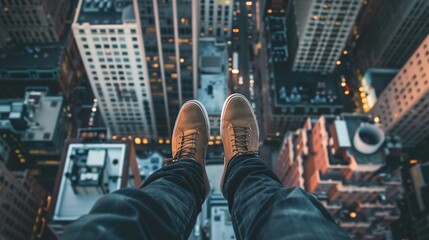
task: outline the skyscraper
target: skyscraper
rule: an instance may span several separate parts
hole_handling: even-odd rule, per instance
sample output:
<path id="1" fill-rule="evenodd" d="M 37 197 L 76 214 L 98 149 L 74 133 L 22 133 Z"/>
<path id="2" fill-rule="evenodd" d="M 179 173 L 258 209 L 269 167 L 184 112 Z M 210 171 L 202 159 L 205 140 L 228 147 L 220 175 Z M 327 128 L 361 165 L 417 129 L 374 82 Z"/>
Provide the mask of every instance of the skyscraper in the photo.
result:
<path id="1" fill-rule="evenodd" d="M 137 16 L 136 5 L 129 1 L 114 2 L 110 1 L 95 1 L 81 0 L 79 4 L 72 28 L 93 90 L 106 125 L 110 128 L 112 135 L 131 135 L 152 137 L 157 135 L 152 103 L 147 66 L 144 61 L 145 54 L 140 25 Z"/>
<path id="2" fill-rule="evenodd" d="M 379 117 L 383 129 L 390 133 L 400 135 L 404 146 L 411 147 L 416 145 L 422 140 L 429 135 L 429 82 L 428 78 L 429 74 L 429 36 L 427 36 L 390 83 L 387 87 L 380 95 L 374 106 L 370 111 L 372 115 Z"/>
<path id="3" fill-rule="evenodd" d="M 399 173 L 394 166 L 398 166 L 400 162 L 401 144 L 397 136 L 385 134 L 367 115 L 345 114 L 338 116 L 323 116 L 319 118 L 309 118 L 303 128 L 285 137 L 274 170 L 285 186 L 298 186 L 314 194 L 323 202 L 330 213 L 349 234 L 357 238 L 365 237 L 371 239 L 377 239 L 384 236 L 391 222 L 399 218 L 399 212 L 395 205 L 397 197 L 401 195 L 400 187 L 401 183 Z"/>
<path id="4" fill-rule="evenodd" d="M 374 14 L 368 25 L 354 29 L 353 33 L 356 40 L 356 49 L 355 53 L 358 67 L 365 71 L 369 68 L 377 67 L 400 68 L 407 60 L 428 34 L 428 29 L 429 19 L 428 17 L 429 1 L 423 0 L 381 0 L 376 1 L 371 1 L 368 5 L 376 5 L 370 8 L 369 14 Z M 364 17 L 362 22 L 369 21 Z"/>
<path id="5" fill-rule="evenodd" d="M 65 24 L 71 4 L 71 1 L 63 0 L 46 0 L 30 1 L 27 0 L 23 1 L 0 1 L 0 8 L 2 12 L 0 19 L 0 24 L 2 30 L 1 34 L 5 40 L 4 46 L 11 45 L 18 43 L 31 43 L 35 42 L 40 43 L 57 42 L 65 29 Z"/>
<path id="6" fill-rule="evenodd" d="M 234 0 L 222 0 L 218 1 L 204 0 L 201 1 L 200 16 L 200 36 L 205 37 L 214 37 L 218 40 L 226 40 L 231 37 L 232 20 L 233 8 Z"/>
<path id="7" fill-rule="evenodd" d="M 197 76 L 198 23 L 197 18 L 198 1 L 155 1 L 151 2 L 126 0 L 120 1 L 102 0 L 104 1 L 80 0 L 77 12 L 73 25 L 73 29 L 93 89 L 100 107 L 102 116 L 112 135 L 144 137 L 153 138 L 170 136 L 176 116 L 182 103 L 196 96 Z"/>
<path id="8" fill-rule="evenodd" d="M 22 240 L 40 238 L 40 231 L 43 226 L 42 222 L 45 221 L 43 214 L 46 206 L 48 194 L 37 182 L 28 171 L 20 173 L 16 173 L 10 172 L 0 161 L 0 202 L 2 203 L 0 206 L 0 239 L 17 239 Z"/>
<path id="9" fill-rule="evenodd" d="M 294 0 L 294 6 L 296 19 L 297 35 L 299 41 L 297 50 L 293 60 L 293 64 L 292 71 L 299 71 L 329 73 L 333 71 L 336 66 L 336 62 L 340 56 L 359 10 L 363 0 L 332 1 L 312 0 Z"/>
<path id="10" fill-rule="evenodd" d="M 196 98 L 198 82 L 198 46 L 200 1 L 196 0 L 177 0 L 167 1 L 159 0 L 147 1 L 139 0 L 139 19 L 141 24 L 148 72 L 150 83 L 150 90 L 152 94 L 157 133 L 161 137 L 170 137 L 174 125 L 175 119 L 181 106 L 185 101 Z"/>

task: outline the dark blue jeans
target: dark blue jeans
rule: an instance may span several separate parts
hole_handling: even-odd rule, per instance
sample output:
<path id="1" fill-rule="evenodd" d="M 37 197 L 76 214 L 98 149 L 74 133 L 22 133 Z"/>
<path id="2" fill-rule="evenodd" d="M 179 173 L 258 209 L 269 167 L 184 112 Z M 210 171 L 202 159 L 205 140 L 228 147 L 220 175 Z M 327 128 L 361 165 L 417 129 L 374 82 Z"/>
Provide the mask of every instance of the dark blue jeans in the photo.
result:
<path id="1" fill-rule="evenodd" d="M 197 162 L 190 160 L 182 160 L 167 165 L 150 176 L 144 183 L 141 189 L 128 189 L 120 190 L 105 196 L 95 203 L 89 214 L 82 217 L 70 225 L 63 234 L 62 239 L 187 239 L 192 231 L 204 200 L 205 187 L 203 181 L 201 167 Z M 223 195 L 227 198 L 235 232 L 238 239 L 349 239 L 346 233 L 341 230 L 321 204 L 312 196 L 297 188 L 285 188 L 271 170 L 258 158 L 254 156 L 239 156 L 231 162 L 227 172 Z"/>

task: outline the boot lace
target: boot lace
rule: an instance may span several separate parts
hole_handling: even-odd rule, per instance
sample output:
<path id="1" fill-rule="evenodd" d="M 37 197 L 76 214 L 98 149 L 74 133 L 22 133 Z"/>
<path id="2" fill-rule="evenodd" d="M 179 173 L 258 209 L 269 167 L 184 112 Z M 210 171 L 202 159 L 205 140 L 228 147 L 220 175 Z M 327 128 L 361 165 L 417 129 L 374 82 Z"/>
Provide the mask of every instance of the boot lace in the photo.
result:
<path id="1" fill-rule="evenodd" d="M 257 156 L 258 152 L 256 151 L 250 151 L 248 147 L 250 142 L 248 137 L 250 137 L 250 127 L 232 127 L 234 131 L 232 132 L 235 132 L 229 136 L 231 136 L 230 141 L 233 142 L 232 146 L 234 155 L 252 154 L 256 154 Z"/>
<path id="2" fill-rule="evenodd" d="M 198 140 L 199 132 L 194 132 L 189 134 L 181 136 L 178 149 L 175 155 L 171 158 L 167 158 L 162 162 L 165 164 L 172 162 L 176 162 L 179 160 L 183 158 L 196 159 L 196 141 Z"/>

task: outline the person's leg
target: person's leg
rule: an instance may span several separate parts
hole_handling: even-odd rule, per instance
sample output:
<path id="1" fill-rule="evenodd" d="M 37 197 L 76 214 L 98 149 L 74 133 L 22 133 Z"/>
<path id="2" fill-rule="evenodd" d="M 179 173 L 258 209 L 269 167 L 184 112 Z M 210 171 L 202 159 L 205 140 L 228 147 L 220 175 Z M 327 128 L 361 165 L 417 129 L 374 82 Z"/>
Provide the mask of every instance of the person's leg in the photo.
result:
<path id="1" fill-rule="evenodd" d="M 141 189 L 123 189 L 107 195 L 97 201 L 89 213 L 70 225 L 63 234 L 62 239 L 187 239 L 195 224 L 197 215 L 201 210 L 201 206 L 205 198 L 205 190 L 201 166 L 195 160 L 183 160 L 168 164 L 151 175 L 144 183 Z"/>
<path id="2" fill-rule="evenodd" d="M 257 157 L 259 145 L 259 131 L 256 117 L 248 100 L 240 94 L 234 94 L 227 98 L 223 107 L 221 118 L 221 132 L 224 148 L 224 169 L 221 186 L 224 195 L 228 202 L 235 233 L 238 239 L 345 239 L 349 238 L 335 223 L 329 214 L 315 198 L 299 188 L 285 188 L 271 170 Z"/>
<path id="3" fill-rule="evenodd" d="M 89 214 L 82 217 L 67 227 L 61 239 L 184 239 L 188 238 L 196 221 L 196 217 L 201 210 L 201 206 L 208 194 L 210 188 L 205 168 L 205 158 L 209 135 L 209 124 L 207 112 L 200 102 L 191 100 L 185 103 L 182 107 L 178 115 L 172 137 L 172 158 L 165 160 L 166 165 L 148 178 L 140 189 L 123 189 L 107 195 L 96 202 Z"/>
<path id="4" fill-rule="evenodd" d="M 243 155 L 235 158 L 230 164 L 227 171 L 223 193 L 228 202 L 234 228 L 236 234 L 238 239 L 349 239 L 349 236 L 341 229 L 337 225 L 330 215 L 316 198 L 299 188 L 285 188 L 273 172 L 268 168 L 264 162 L 254 155 Z"/>

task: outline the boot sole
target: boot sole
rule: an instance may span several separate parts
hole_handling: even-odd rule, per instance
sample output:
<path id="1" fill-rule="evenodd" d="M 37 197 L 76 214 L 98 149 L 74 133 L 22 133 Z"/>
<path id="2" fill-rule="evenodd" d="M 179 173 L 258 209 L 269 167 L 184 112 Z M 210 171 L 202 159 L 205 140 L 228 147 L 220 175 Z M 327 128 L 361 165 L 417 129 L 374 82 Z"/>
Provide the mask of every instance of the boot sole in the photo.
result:
<path id="1" fill-rule="evenodd" d="M 228 104 L 233 98 L 238 97 L 244 99 L 252 113 L 255 119 L 256 119 L 256 116 L 250 103 L 246 97 L 241 94 L 235 93 L 231 95 L 226 99 L 222 108 L 220 124 L 221 134 L 222 141 L 223 141 L 223 137 L 222 132 L 223 121 L 224 113 Z M 224 180 L 227 169 L 228 166 L 231 161 L 227 162 L 229 163 L 227 165 L 224 157 L 224 166 L 223 173 L 221 179 L 220 188 L 223 192 Z M 258 134 L 259 136 L 259 128 L 258 124 L 256 124 Z"/>

